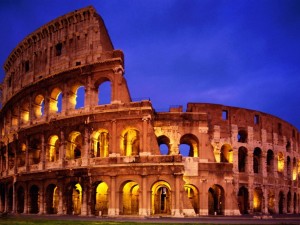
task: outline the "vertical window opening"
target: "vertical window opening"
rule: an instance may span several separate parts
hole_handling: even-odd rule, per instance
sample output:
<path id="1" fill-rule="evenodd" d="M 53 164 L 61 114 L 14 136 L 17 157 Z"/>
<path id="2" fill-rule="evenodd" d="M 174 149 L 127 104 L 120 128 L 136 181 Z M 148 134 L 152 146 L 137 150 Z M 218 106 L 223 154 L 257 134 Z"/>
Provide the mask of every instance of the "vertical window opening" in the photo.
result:
<path id="1" fill-rule="evenodd" d="M 60 56 L 62 53 L 62 43 L 58 43 L 56 46 L 56 56 Z"/>
<path id="2" fill-rule="evenodd" d="M 260 120 L 259 122 L 259 115 L 255 115 L 254 118 L 254 124 L 259 124 Z"/>
<path id="3" fill-rule="evenodd" d="M 228 120 L 228 111 L 227 110 L 223 110 L 222 113 L 222 120 Z"/>
<path id="4" fill-rule="evenodd" d="M 25 66 L 25 72 L 28 72 L 30 68 L 29 67 L 29 61 L 27 61 L 29 60 L 25 61 L 24 68 Z"/>

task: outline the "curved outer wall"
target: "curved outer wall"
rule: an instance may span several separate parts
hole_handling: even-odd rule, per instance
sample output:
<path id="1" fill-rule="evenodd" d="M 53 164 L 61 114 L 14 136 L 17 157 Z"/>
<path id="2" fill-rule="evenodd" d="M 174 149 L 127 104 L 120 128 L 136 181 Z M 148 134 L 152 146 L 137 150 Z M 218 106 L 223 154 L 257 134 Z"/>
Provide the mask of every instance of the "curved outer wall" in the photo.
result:
<path id="1" fill-rule="evenodd" d="M 189 103 L 186 112 L 182 112 L 182 107 L 170 108 L 169 112 L 156 113 L 149 101 L 132 102 L 124 75 L 124 57 L 122 52 L 114 49 L 102 20 L 93 7 L 87 7 L 58 18 L 45 25 L 25 38 L 13 51 L 5 63 L 4 67 L 6 74 L 2 87 L 2 108 L 0 114 L 1 140 L 0 165 L 0 211 L 14 213 L 49 214 L 102 215 L 114 216 L 119 215 L 138 215 L 142 216 L 157 215 L 185 216 L 206 215 L 233 215 L 263 213 L 298 213 L 300 204 L 299 179 L 300 174 L 299 133 L 297 129 L 288 123 L 271 115 L 251 110 L 212 104 L 196 103 Z M 102 86 L 105 82 L 110 83 L 109 104 L 101 104 Z M 78 106 L 77 97 L 83 96 L 85 106 Z"/>

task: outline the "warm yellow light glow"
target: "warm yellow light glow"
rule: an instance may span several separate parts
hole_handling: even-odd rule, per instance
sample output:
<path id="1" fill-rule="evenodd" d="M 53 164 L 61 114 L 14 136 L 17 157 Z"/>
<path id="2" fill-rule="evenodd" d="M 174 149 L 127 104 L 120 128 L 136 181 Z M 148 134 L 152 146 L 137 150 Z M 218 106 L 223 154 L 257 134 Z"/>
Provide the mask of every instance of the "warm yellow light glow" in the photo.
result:
<path id="1" fill-rule="evenodd" d="M 37 118 L 41 117 L 43 113 L 42 110 L 42 105 L 44 101 L 44 97 L 41 95 L 37 95 L 34 102 L 35 103 L 33 109 L 35 117 Z"/>
<path id="2" fill-rule="evenodd" d="M 126 156 L 138 155 L 139 151 L 139 132 L 135 129 L 129 129 L 131 128 L 124 130 L 122 133 L 122 140 L 120 144 L 121 152 Z"/>
<path id="3" fill-rule="evenodd" d="M 24 109 L 21 113 L 21 117 L 22 121 L 26 123 L 27 122 L 29 121 L 29 111 L 24 111 Z"/>
<path id="4" fill-rule="evenodd" d="M 280 151 L 278 154 L 278 172 L 283 172 L 284 170 L 284 157 L 282 153 Z"/>
<path id="5" fill-rule="evenodd" d="M 220 161 L 223 162 L 233 163 L 233 151 L 232 147 L 228 144 L 224 144 L 221 148 L 221 152 Z"/>
<path id="6" fill-rule="evenodd" d="M 167 182 L 163 181 L 158 181 L 153 185 L 151 189 L 152 193 L 152 197 L 151 201 L 152 207 L 152 214 L 161 213 L 170 213 L 171 198 L 170 193 L 171 189 L 169 184 Z"/>
<path id="7" fill-rule="evenodd" d="M 73 131 L 69 136 L 66 153 L 66 158 L 69 159 L 73 159 L 77 157 L 79 158 L 81 157 L 81 151 L 82 141 L 82 137 L 81 133 L 77 131 Z M 79 156 L 80 153 L 80 157 Z"/>
<path id="8" fill-rule="evenodd" d="M 138 214 L 139 206 L 139 186 L 136 182 L 130 181 L 125 184 L 123 188 L 123 193 L 122 197 L 123 203 L 123 214 L 127 215 L 132 214 Z"/>
<path id="9" fill-rule="evenodd" d="M 56 153 L 58 150 L 58 142 L 57 144 L 58 139 L 59 139 L 57 135 L 54 135 L 50 137 L 49 142 L 49 161 L 52 162 L 56 161 L 57 160 L 56 157 Z"/>
<path id="10" fill-rule="evenodd" d="M 82 194 L 82 188 L 80 184 L 78 182 L 73 189 L 73 196 L 72 194 L 73 206 L 74 214 L 78 214 L 77 215 L 81 213 Z"/>
<path id="11" fill-rule="evenodd" d="M 56 212 L 58 211 L 59 198 L 59 195 L 57 185 L 54 189 L 53 194 L 53 200 L 52 204 L 54 205 L 52 205 L 55 213 Z"/>
<path id="12" fill-rule="evenodd" d="M 25 152 L 27 148 L 26 144 L 22 143 L 21 148 L 22 152 Z"/>
<path id="13" fill-rule="evenodd" d="M 108 195 L 107 190 L 108 192 L 108 185 L 104 182 L 102 182 L 97 186 L 96 191 L 96 201 L 95 210 L 102 213 L 100 213 L 101 215 L 109 213 L 108 212 Z"/>
<path id="14" fill-rule="evenodd" d="M 109 148 L 108 150 L 109 144 L 109 135 L 107 130 L 101 129 L 92 134 L 92 145 L 95 157 L 108 157 L 109 153 Z"/>
<path id="15" fill-rule="evenodd" d="M 58 88 L 54 88 L 52 91 L 50 96 L 52 97 L 49 100 L 49 111 L 50 113 L 54 113 L 58 111 L 58 98 L 62 91 Z"/>

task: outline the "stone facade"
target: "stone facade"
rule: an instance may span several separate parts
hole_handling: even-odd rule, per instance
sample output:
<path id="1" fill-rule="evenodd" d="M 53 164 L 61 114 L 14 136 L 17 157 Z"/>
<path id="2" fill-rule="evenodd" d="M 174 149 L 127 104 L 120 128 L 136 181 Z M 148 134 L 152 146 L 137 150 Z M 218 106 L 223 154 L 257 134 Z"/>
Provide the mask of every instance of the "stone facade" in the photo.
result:
<path id="1" fill-rule="evenodd" d="M 300 202 L 299 179 L 300 175 L 299 132 L 294 126 L 274 116 L 253 110 L 212 104 L 188 103 L 186 112 L 180 107 L 173 107 L 167 112 L 156 112 L 149 100 L 132 102 L 124 75 L 124 57 L 122 51 L 114 49 L 103 21 L 93 7 L 87 7 L 60 17 L 43 26 L 24 39 L 11 53 L 4 65 L 6 74 L 2 86 L 2 108 L 0 112 L 1 143 L 0 160 L 0 212 L 35 214 L 45 214 L 106 215 L 110 216 L 127 215 L 149 216 L 154 215 L 186 216 L 207 215 L 233 215 L 263 213 L 298 213 Z M 101 104 L 102 86 L 107 81 L 110 85 L 110 104 Z M 78 101 L 80 88 L 83 92 L 84 106 L 79 108 Z"/>

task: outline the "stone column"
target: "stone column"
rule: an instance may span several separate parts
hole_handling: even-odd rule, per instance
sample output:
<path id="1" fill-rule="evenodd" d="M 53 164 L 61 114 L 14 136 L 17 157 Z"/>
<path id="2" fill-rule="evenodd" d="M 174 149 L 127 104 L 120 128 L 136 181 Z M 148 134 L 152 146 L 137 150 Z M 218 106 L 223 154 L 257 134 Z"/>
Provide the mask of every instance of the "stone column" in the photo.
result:
<path id="1" fill-rule="evenodd" d="M 148 135 L 148 126 L 150 115 L 148 116 L 144 116 L 142 119 L 143 122 L 142 133 L 143 131 L 142 136 L 142 143 L 140 155 L 150 155 L 151 153 L 149 152 L 147 139 Z"/>
<path id="2" fill-rule="evenodd" d="M 147 177 L 146 175 L 142 175 L 142 183 L 141 190 L 143 190 L 139 193 L 142 195 L 140 199 L 141 199 L 140 204 L 141 207 L 139 209 L 139 215 L 143 216 L 147 216 Z"/>
<path id="3" fill-rule="evenodd" d="M 199 197 L 200 201 L 199 208 L 199 215 L 208 215 L 208 194 L 207 179 L 205 178 L 200 178 L 200 184 Z"/>
<path id="4" fill-rule="evenodd" d="M 111 126 L 112 126 L 111 128 L 112 132 L 110 142 L 109 156 L 112 157 L 118 156 L 117 155 L 117 145 L 118 147 L 117 142 L 117 122 L 115 119 L 111 121 Z"/>
<path id="5" fill-rule="evenodd" d="M 111 189 L 110 187 L 110 196 L 109 203 L 108 216 L 113 216 L 117 215 L 116 212 L 117 211 L 116 206 L 116 178 L 115 176 L 111 176 L 110 185 Z"/>
<path id="6" fill-rule="evenodd" d="M 6 175 L 8 175 L 9 169 L 9 158 L 8 147 L 8 143 L 10 142 L 7 142 L 5 148 L 6 153 L 5 151 L 6 157 Z"/>
<path id="7" fill-rule="evenodd" d="M 30 167 L 29 163 L 30 165 L 29 160 L 29 141 L 27 136 L 25 141 L 26 143 L 25 161 L 25 166 L 27 173 L 30 169 Z"/>
<path id="8" fill-rule="evenodd" d="M 182 174 L 180 173 L 176 174 L 174 174 L 175 178 L 175 191 L 174 189 L 175 193 L 174 192 L 175 196 L 175 208 L 171 211 L 173 211 L 172 215 L 174 215 L 176 217 L 180 217 L 184 216 L 180 213 L 180 188 L 181 190 L 180 183 L 180 179 L 182 176 Z"/>
<path id="9" fill-rule="evenodd" d="M 41 150 L 41 169 L 44 170 L 45 168 L 46 155 L 45 146 L 45 137 L 44 133 L 42 133 L 41 138 L 41 143 L 42 141 L 41 146 L 42 149 Z"/>
<path id="10" fill-rule="evenodd" d="M 26 182 L 24 190 L 24 213 L 27 214 L 28 214 L 29 210 L 28 199 L 28 183 Z"/>
<path id="11" fill-rule="evenodd" d="M 82 200 L 81 211 L 81 215 L 83 216 L 87 216 L 87 204 L 88 206 L 87 199 L 88 188 L 87 186 L 84 181 L 83 185 L 84 183 L 84 187 L 82 189 Z"/>
<path id="12" fill-rule="evenodd" d="M 13 200 L 12 204 L 13 202 L 12 207 L 12 212 L 15 213 L 17 212 L 16 203 L 16 178 L 14 175 L 12 187 L 13 189 L 13 198 L 12 202 Z"/>
<path id="13" fill-rule="evenodd" d="M 63 209 L 63 192 L 64 186 L 62 181 L 59 181 L 57 185 L 59 193 L 58 192 L 59 198 L 58 206 L 58 210 L 57 214 L 59 215 L 63 215 L 64 214 Z"/>
<path id="14" fill-rule="evenodd" d="M 61 168 L 64 164 L 65 156 L 65 138 L 64 133 L 62 130 L 60 133 L 60 140 L 59 155 L 59 160 L 58 158 L 59 165 Z"/>
<path id="15" fill-rule="evenodd" d="M 83 150 L 84 152 L 82 160 L 82 164 L 83 166 L 87 166 L 89 162 L 89 152 L 90 140 L 88 127 L 86 125 L 84 132 L 84 137 Z"/>
<path id="16" fill-rule="evenodd" d="M 39 214 L 43 214 L 45 213 L 44 209 L 45 211 L 45 202 L 44 193 L 45 195 L 44 190 L 44 184 L 43 182 L 40 189 L 39 198 Z"/>
<path id="17" fill-rule="evenodd" d="M 264 199 L 263 203 L 263 207 L 264 206 L 262 210 L 263 213 L 265 214 L 269 214 L 268 209 L 268 199 L 269 195 L 268 197 L 268 192 L 266 188 L 263 188 L 262 192 L 263 190 L 263 201 Z"/>

